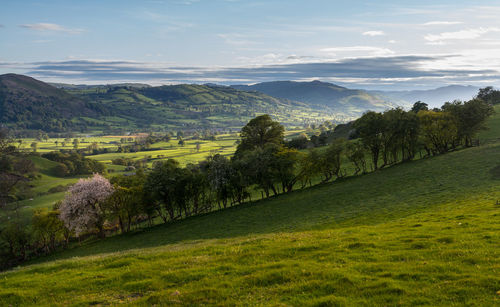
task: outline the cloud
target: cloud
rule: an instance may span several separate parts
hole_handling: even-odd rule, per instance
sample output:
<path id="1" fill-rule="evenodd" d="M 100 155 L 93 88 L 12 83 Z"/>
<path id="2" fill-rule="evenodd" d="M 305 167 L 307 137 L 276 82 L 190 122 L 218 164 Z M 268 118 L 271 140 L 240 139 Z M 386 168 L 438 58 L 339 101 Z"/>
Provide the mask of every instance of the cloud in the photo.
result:
<path id="1" fill-rule="evenodd" d="M 481 69 L 472 69 L 466 65 L 460 65 L 462 59 L 458 56 L 428 56 L 409 55 L 405 56 L 389 56 L 365 58 L 353 58 L 327 62 L 322 62 L 318 59 L 308 59 L 316 62 L 296 63 L 288 63 L 269 65 L 254 65 L 242 67 L 182 67 L 169 65 L 165 63 L 121 61 L 77 60 L 50 62 L 22 63 L 0 63 L 0 71 L 23 73 L 47 81 L 55 82 L 99 84 L 129 82 L 137 82 L 153 84 L 202 83 L 212 82 L 222 84 L 246 84 L 269 81 L 282 80 L 311 80 L 315 79 L 337 83 L 348 87 L 387 88 L 395 89 L 408 88 L 414 88 L 419 86 L 435 87 L 439 85 L 480 82 L 500 80 L 500 71 L 485 67 Z M 298 56 L 291 56 L 294 61 Z"/>
<path id="2" fill-rule="evenodd" d="M 424 39 L 430 42 L 438 42 L 448 40 L 460 40 L 475 39 L 480 37 L 485 34 L 492 32 L 500 32 L 500 28 L 494 27 L 482 27 L 478 28 L 472 29 L 467 29 L 454 32 L 445 32 L 438 34 L 429 34 L 424 36 Z"/>
<path id="3" fill-rule="evenodd" d="M 218 37 L 224 40 L 225 43 L 230 45 L 239 46 L 251 45 L 256 44 L 256 42 L 251 40 L 246 36 L 241 34 L 235 33 L 220 33 L 222 34 L 217 34 Z"/>
<path id="4" fill-rule="evenodd" d="M 320 52 L 326 53 L 330 55 L 334 56 L 340 53 L 346 54 L 350 55 L 354 53 L 361 53 L 361 56 L 381 56 L 394 54 L 394 51 L 387 48 L 376 47 L 372 46 L 351 46 L 347 47 L 334 47 L 324 48 L 320 49 Z"/>
<path id="5" fill-rule="evenodd" d="M 373 36 L 371 37 L 378 36 L 382 36 L 387 35 L 382 31 L 365 31 L 367 32 L 363 32 L 362 35 L 367 36 Z"/>
<path id="6" fill-rule="evenodd" d="M 70 34 L 78 34 L 84 31 L 81 29 L 75 29 L 67 28 L 57 24 L 47 23 L 37 23 L 35 24 L 23 24 L 19 25 L 20 27 L 33 30 L 47 32 L 62 32 Z"/>
<path id="7" fill-rule="evenodd" d="M 463 22 L 455 21 L 430 21 L 432 22 L 428 22 L 421 25 L 426 26 L 431 26 L 448 25 L 454 25 L 463 24 Z"/>

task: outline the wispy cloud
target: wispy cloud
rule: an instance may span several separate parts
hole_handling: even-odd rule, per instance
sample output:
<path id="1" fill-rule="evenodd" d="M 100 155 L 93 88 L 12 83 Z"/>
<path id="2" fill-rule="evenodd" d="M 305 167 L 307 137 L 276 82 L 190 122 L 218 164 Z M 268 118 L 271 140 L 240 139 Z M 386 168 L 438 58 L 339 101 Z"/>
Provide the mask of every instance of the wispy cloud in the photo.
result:
<path id="1" fill-rule="evenodd" d="M 41 40 L 35 40 L 32 42 L 39 44 L 53 42 L 53 40 L 45 40 L 39 39 Z"/>
<path id="2" fill-rule="evenodd" d="M 372 30 L 374 31 L 367 31 L 362 33 L 362 35 L 367 36 L 373 36 L 371 37 L 378 36 L 382 36 L 386 35 L 385 32 L 377 30 Z"/>
<path id="3" fill-rule="evenodd" d="M 457 21 L 432 21 L 421 24 L 424 26 L 432 26 L 449 25 L 454 25 L 463 24 L 463 22 Z"/>
<path id="4" fill-rule="evenodd" d="M 225 43 L 227 44 L 239 46 L 256 44 L 256 42 L 251 40 L 245 35 L 237 33 L 220 33 L 222 34 L 217 34 L 218 37 L 224 40 Z"/>
<path id="5" fill-rule="evenodd" d="M 349 46 L 347 47 L 332 47 L 324 48 L 320 49 L 320 52 L 326 53 L 332 56 L 335 56 L 339 54 L 346 53 L 350 54 L 355 53 L 361 53 L 362 56 L 381 56 L 395 54 L 391 49 L 379 47 L 371 46 Z"/>
<path id="6" fill-rule="evenodd" d="M 310 62 L 287 63 L 270 65 L 250 65 L 242 67 L 185 67 L 173 66 L 165 63 L 121 61 L 87 60 L 76 60 L 52 62 L 20 63 L 0 63 L 0 70 L 8 70 L 27 74 L 46 81 L 95 84 L 129 82 L 137 82 L 153 84 L 198 83 L 213 82 L 223 84 L 246 84 L 269 81 L 282 80 L 309 80 L 316 79 L 333 82 L 352 87 L 382 88 L 386 87 L 395 88 L 413 88 L 418 85 L 432 87 L 439 85 L 462 83 L 472 84 L 500 79 L 500 71 L 486 67 L 479 69 L 472 69 L 468 66 L 461 64 L 461 58 L 457 56 L 427 56 L 409 55 L 407 56 L 387 56 L 367 58 L 353 58 L 326 62 L 306 56 Z M 302 56 L 290 56 L 292 60 L 301 60 Z M 272 58 L 280 55 L 267 55 Z"/>
<path id="7" fill-rule="evenodd" d="M 468 29 L 452 32 L 445 32 L 438 34 L 429 34 L 424 36 L 425 40 L 432 42 L 440 42 L 448 40 L 459 40 L 476 39 L 480 37 L 485 34 L 492 32 L 500 32 L 500 28 L 494 27 L 482 27 L 473 29 Z"/>
<path id="8" fill-rule="evenodd" d="M 40 31 L 45 32 L 62 32 L 70 34 L 78 34 L 83 32 L 84 30 L 83 29 L 69 28 L 57 24 L 49 23 L 37 23 L 33 24 L 23 24 L 19 25 L 20 27 L 32 30 Z"/>

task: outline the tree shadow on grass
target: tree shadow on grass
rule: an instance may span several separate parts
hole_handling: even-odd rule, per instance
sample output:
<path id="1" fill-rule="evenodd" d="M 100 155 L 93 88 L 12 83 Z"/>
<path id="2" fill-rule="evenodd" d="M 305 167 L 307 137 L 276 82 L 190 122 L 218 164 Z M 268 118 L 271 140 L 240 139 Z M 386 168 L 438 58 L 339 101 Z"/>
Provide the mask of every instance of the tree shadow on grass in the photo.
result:
<path id="1" fill-rule="evenodd" d="M 500 180 L 500 165 L 499 165 L 495 167 L 490 170 L 490 172 L 492 179 L 499 180 Z"/>

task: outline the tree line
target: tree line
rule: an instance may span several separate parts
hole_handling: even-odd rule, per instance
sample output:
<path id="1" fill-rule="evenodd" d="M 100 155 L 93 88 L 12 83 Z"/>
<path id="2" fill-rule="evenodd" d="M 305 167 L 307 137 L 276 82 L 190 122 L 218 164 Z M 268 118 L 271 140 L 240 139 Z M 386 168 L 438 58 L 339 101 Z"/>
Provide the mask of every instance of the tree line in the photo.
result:
<path id="1" fill-rule="evenodd" d="M 164 223 L 236 205 L 253 199 L 271 197 L 318 183 L 330 182 L 348 175 L 358 175 L 417 158 L 438 155 L 463 147 L 474 146 L 476 135 L 484 126 L 486 120 L 493 112 L 492 103 L 478 97 L 466 102 L 457 101 L 445 104 L 439 109 L 429 110 L 425 103 L 417 102 L 409 112 L 398 108 L 379 113 L 370 111 L 349 125 L 351 129 L 348 138 L 334 138 L 324 147 L 308 150 L 300 150 L 288 147 L 284 139 L 284 127 L 267 115 L 261 115 L 251 120 L 240 131 L 241 140 L 234 155 L 230 157 L 217 154 L 210 156 L 202 162 L 181 167 L 179 163 L 172 159 L 154 162 L 152 169 L 147 171 L 139 167 L 134 174 L 115 176 L 109 180 L 97 174 L 90 178 L 81 180 L 70 188 L 64 200 L 56 205 L 52 210 L 40 210 L 35 213 L 30 228 L 22 228 L 13 222 L 0 233 L 7 247 L 3 257 L 13 263 L 67 246 L 71 239 L 95 235 L 102 237 L 117 232 L 124 233 L 140 226 L 150 226 L 160 221 Z"/>

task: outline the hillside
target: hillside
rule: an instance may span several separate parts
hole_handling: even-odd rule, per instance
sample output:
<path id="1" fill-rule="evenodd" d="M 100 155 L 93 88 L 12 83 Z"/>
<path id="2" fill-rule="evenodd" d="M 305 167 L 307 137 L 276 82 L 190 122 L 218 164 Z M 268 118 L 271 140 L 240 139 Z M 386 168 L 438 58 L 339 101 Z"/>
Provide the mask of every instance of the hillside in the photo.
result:
<path id="1" fill-rule="evenodd" d="M 40 260 L 45 263 L 27 266 L 0 275 L 0 298 L 7 304 L 17 305 L 112 304 L 126 303 L 142 305 L 163 304 L 194 305 L 204 304 L 233 305 L 244 301 L 248 304 L 314 306 L 357 305 L 384 306 L 391 305 L 492 306 L 499 303 L 500 277 L 500 207 L 497 203 L 500 193 L 498 189 L 500 149 L 498 115 L 489 122 L 492 130 L 482 136 L 482 146 L 458 151 L 435 157 L 401 164 L 381 171 L 295 192 L 282 196 L 223 210 L 150 229 L 87 244 Z"/>
<path id="2" fill-rule="evenodd" d="M 264 94 L 241 91 L 228 87 L 186 84 L 169 86 L 149 87 L 137 84 L 102 86 L 73 86 L 57 84 L 61 89 L 26 76 L 9 74 L 0 76 L 0 121 L 17 130 L 43 130 L 47 132 L 61 132 L 108 133 L 121 134 L 133 131 L 194 130 L 209 129 L 239 129 L 250 119 L 259 114 L 268 113 L 287 126 L 302 126 L 309 123 L 318 123 L 326 120 L 341 121 L 346 119 L 342 114 L 338 115 L 327 111 L 315 110 L 303 103 L 274 98 Z"/>
<path id="3" fill-rule="evenodd" d="M 73 96 L 64 91 L 45 83 L 24 75 L 8 74 L 0 75 L 0 122 L 14 124 L 16 128 L 21 129 L 62 130 L 71 128 L 78 129 L 77 125 L 70 120 L 79 116 L 95 116 L 99 113 L 92 108 L 92 105 L 79 98 Z"/>
<path id="4" fill-rule="evenodd" d="M 277 81 L 275 82 L 266 82 L 253 85 L 233 85 L 233 87 L 241 90 L 254 91 L 260 92 L 275 97 L 304 102 L 312 107 L 325 109 L 326 108 L 335 112 L 344 113 L 353 116 L 358 116 L 367 110 L 380 111 L 397 106 L 388 99 L 376 94 L 371 94 L 365 91 L 350 89 L 333 84 L 319 81 L 305 82 L 283 81 Z"/>
<path id="5" fill-rule="evenodd" d="M 302 125 L 308 122 L 334 117 L 332 113 L 315 111 L 303 103 L 293 102 L 275 98 L 259 93 L 250 93 L 228 87 L 188 84 L 140 88 L 134 87 L 109 86 L 105 88 L 97 87 L 79 90 L 67 90 L 72 94 L 88 101 L 96 102 L 110 110 L 114 118 L 106 116 L 106 123 L 113 126 L 128 125 L 136 129 L 147 129 L 157 126 L 173 129 L 228 128 L 239 129 L 251 118 L 258 114 L 268 113 L 287 126 L 296 125 Z"/>

